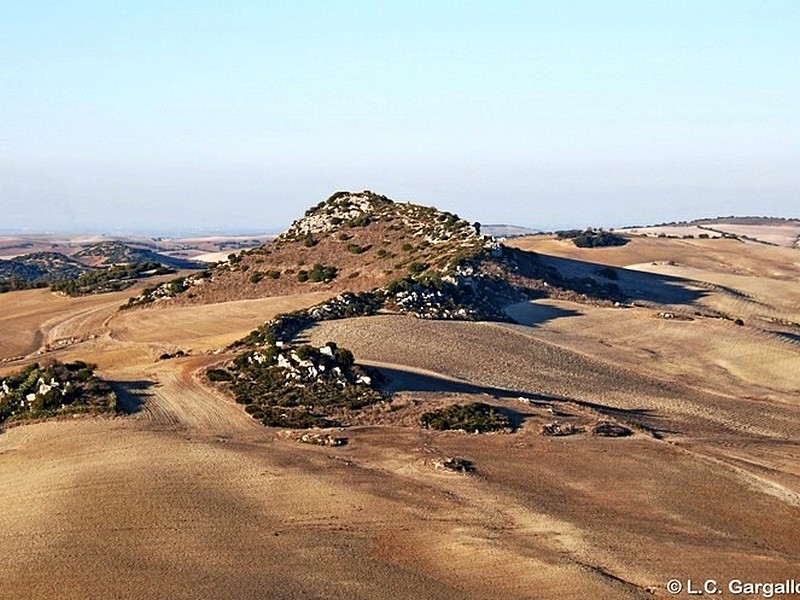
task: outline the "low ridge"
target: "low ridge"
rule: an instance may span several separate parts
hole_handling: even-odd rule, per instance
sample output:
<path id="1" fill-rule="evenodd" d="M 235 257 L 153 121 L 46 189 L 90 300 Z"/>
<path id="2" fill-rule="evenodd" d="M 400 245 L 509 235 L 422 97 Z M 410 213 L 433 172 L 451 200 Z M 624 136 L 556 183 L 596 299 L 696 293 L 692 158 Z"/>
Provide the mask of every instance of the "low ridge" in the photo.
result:
<path id="1" fill-rule="evenodd" d="M 115 240 L 110 240 L 97 243 L 82 249 L 73 255 L 75 259 L 94 267 L 105 267 L 125 265 L 135 263 L 157 263 L 167 268 L 180 269 L 200 269 L 206 266 L 202 263 L 170 256 L 147 249 L 134 246 Z"/>

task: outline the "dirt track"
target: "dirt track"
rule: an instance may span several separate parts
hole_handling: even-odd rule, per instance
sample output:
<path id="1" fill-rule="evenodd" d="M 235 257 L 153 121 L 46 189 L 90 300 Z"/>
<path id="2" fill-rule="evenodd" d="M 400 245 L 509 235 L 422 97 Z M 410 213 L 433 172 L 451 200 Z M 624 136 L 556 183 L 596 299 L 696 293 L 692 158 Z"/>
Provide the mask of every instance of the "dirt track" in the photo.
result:
<path id="1" fill-rule="evenodd" d="M 116 313 L 117 298 L 102 297 L 71 301 L 38 291 L 0 296 L 6 325 L 0 358 L 11 358 L 49 344 L 53 351 L 27 359 L 80 358 L 99 363 L 102 374 L 114 382 L 133 415 L 114 419 L 79 419 L 14 427 L 0 434 L 0 580 L 0 598 L 666 598 L 664 585 L 671 578 L 768 581 L 794 577 L 800 557 L 800 413 L 797 346 L 755 329 L 719 320 L 663 321 L 650 308 L 608 309 L 553 303 L 531 327 L 418 321 L 389 316 L 324 323 L 307 333 L 314 342 L 333 339 L 386 371 L 398 400 L 374 410 L 375 418 L 346 431 L 350 444 L 334 449 L 306 446 L 256 424 L 238 406 L 201 382 L 197 372 L 227 356 L 213 353 L 277 312 L 315 302 L 313 296 L 200 307 Z M 478 399 L 507 408 L 522 424 L 517 433 L 479 436 L 424 431 L 413 424 L 427 404 Z M 538 426 L 554 419 L 591 424 L 601 418 L 629 424 L 637 434 L 627 439 L 603 439 L 586 434 L 564 438 L 541 437 Z M 471 476 L 443 473 L 433 467 L 436 458 L 465 456 L 479 467 Z M 181 348 L 190 356 L 158 361 L 160 353 Z M 780 287 L 759 282 L 766 305 Z M 647 262 L 637 250 L 626 264 Z"/>

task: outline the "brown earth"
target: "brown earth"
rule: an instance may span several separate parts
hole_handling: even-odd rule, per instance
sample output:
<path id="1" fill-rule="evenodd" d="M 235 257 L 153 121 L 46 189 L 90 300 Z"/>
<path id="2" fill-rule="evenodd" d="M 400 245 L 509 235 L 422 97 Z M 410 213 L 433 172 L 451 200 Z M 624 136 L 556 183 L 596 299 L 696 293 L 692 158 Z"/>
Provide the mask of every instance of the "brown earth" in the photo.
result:
<path id="1" fill-rule="evenodd" d="M 685 292 L 687 320 L 662 317 L 664 309 L 646 301 L 629 308 L 602 308 L 551 300 L 509 308 L 524 325 L 424 321 L 393 315 L 321 323 L 304 335 L 314 342 L 334 340 L 383 373 L 396 398 L 352 418 L 346 447 L 329 448 L 300 444 L 279 430 L 262 428 L 221 392 L 203 383 L 200 371 L 231 356 L 219 350 L 278 312 L 313 304 L 327 293 L 121 312 L 115 308 L 136 291 L 70 300 L 39 290 L 0 295 L 0 374 L 33 360 L 82 358 L 99 364 L 100 374 L 112 381 L 131 415 L 117 418 L 84 418 L 11 427 L 0 435 L 0 598 L 666 598 L 669 579 L 775 581 L 796 577 L 800 556 L 800 348 L 792 337 L 800 306 L 790 283 L 800 267 L 795 250 L 724 240 L 640 240 L 621 248 L 581 250 L 554 240 L 519 240 L 519 246 L 594 265 L 639 266 L 619 277 L 625 285 L 671 286 L 660 293 L 673 300 Z M 481 435 L 420 430 L 417 418 L 431 406 L 482 400 L 506 410 L 518 428 L 512 433 Z M 584 433 L 563 437 L 541 436 L 541 426 L 556 421 L 588 429 L 602 420 L 627 425 L 635 434 L 618 440 Z M 435 462 L 454 455 L 473 461 L 478 471 L 468 476 L 437 470 Z M 746 316 L 745 324 L 693 314 L 715 305 Z M 189 356 L 160 361 L 158 355 L 180 349 Z"/>

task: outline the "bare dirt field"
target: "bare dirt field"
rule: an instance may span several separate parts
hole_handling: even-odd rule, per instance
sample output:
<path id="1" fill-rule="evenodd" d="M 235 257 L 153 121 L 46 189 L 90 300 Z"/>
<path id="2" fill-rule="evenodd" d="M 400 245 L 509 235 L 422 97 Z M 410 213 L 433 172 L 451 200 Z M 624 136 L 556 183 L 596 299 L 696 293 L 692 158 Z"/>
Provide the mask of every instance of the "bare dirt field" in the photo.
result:
<path id="1" fill-rule="evenodd" d="M 299 444 L 281 430 L 262 428 L 228 397 L 203 382 L 201 370 L 230 358 L 223 348 L 278 312 L 315 304 L 327 293 L 189 307 L 116 311 L 134 291 L 72 300 L 38 290 L 0 295 L 0 374 L 33 360 L 82 359 L 98 363 L 100 374 L 111 381 L 131 415 L 112 418 L 81 418 L 11 427 L 0 434 L 0 598 L 482 598 L 668 598 L 667 581 L 777 581 L 800 576 L 800 336 L 793 338 L 800 311 L 796 288 L 800 259 L 796 250 L 725 240 L 636 239 L 625 247 L 584 250 L 540 237 L 513 243 L 542 253 L 563 269 L 592 272 L 602 265 L 637 266 L 620 272 L 619 285 L 642 292 L 632 307 L 607 308 L 549 300 L 508 308 L 521 324 L 426 321 L 393 315 L 323 322 L 302 335 L 317 344 L 333 339 L 383 375 L 394 399 L 350 418 L 347 446 L 330 448 Z M 418 416 L 432 406 L 479 400 L 502 408 L 517 426 L 515 432 L 480 435 L 420 429 Z M 455 455 L 474 462 L 474 474 L 457 474 L 436 469 L 437 460 Z M 591 435 L 591 428 L 604 420 L 628 427 L 634 434 L 620 439 Z M 542 436 L 542 427 L 555 421 L 585 432 L 563 437 Z M 716 307 L 730 312 L 729 318 L 695 315 Z M 664 317 L 665 306 L 681 308 L 687 318 Z M 189 355 L 160 361 L 159 354 L 181 349 Z"/>

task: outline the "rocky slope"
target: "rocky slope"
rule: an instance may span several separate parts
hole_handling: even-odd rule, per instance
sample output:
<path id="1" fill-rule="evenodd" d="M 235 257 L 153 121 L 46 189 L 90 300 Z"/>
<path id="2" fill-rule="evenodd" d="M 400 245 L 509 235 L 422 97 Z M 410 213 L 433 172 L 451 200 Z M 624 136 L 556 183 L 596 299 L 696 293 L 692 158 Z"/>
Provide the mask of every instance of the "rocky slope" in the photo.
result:
<path id="1" fill-rule="evenodd" d="M 433 318 L 503 318 L 502 308 L 511 303 L 538 296 L 568 294 L 585 297 L 617 299 L 618 294 L 593 282 L 567 281 L 551 269 L 539 264 L 535 255 L 506 247 L 492 237 L 481 235 L 479 224 L 472 224 L 451 213 L 408 203 L 399 203 L 365 190 L 359 193 L 339 192 L 312 208 L 270 244 L 229 257 L 210 271 L 152 288 L 130 302 L 130 306 L 164 303 L 186 304 L 218 302 L 315 291 L 376 293 L 381 307 Z"/>

